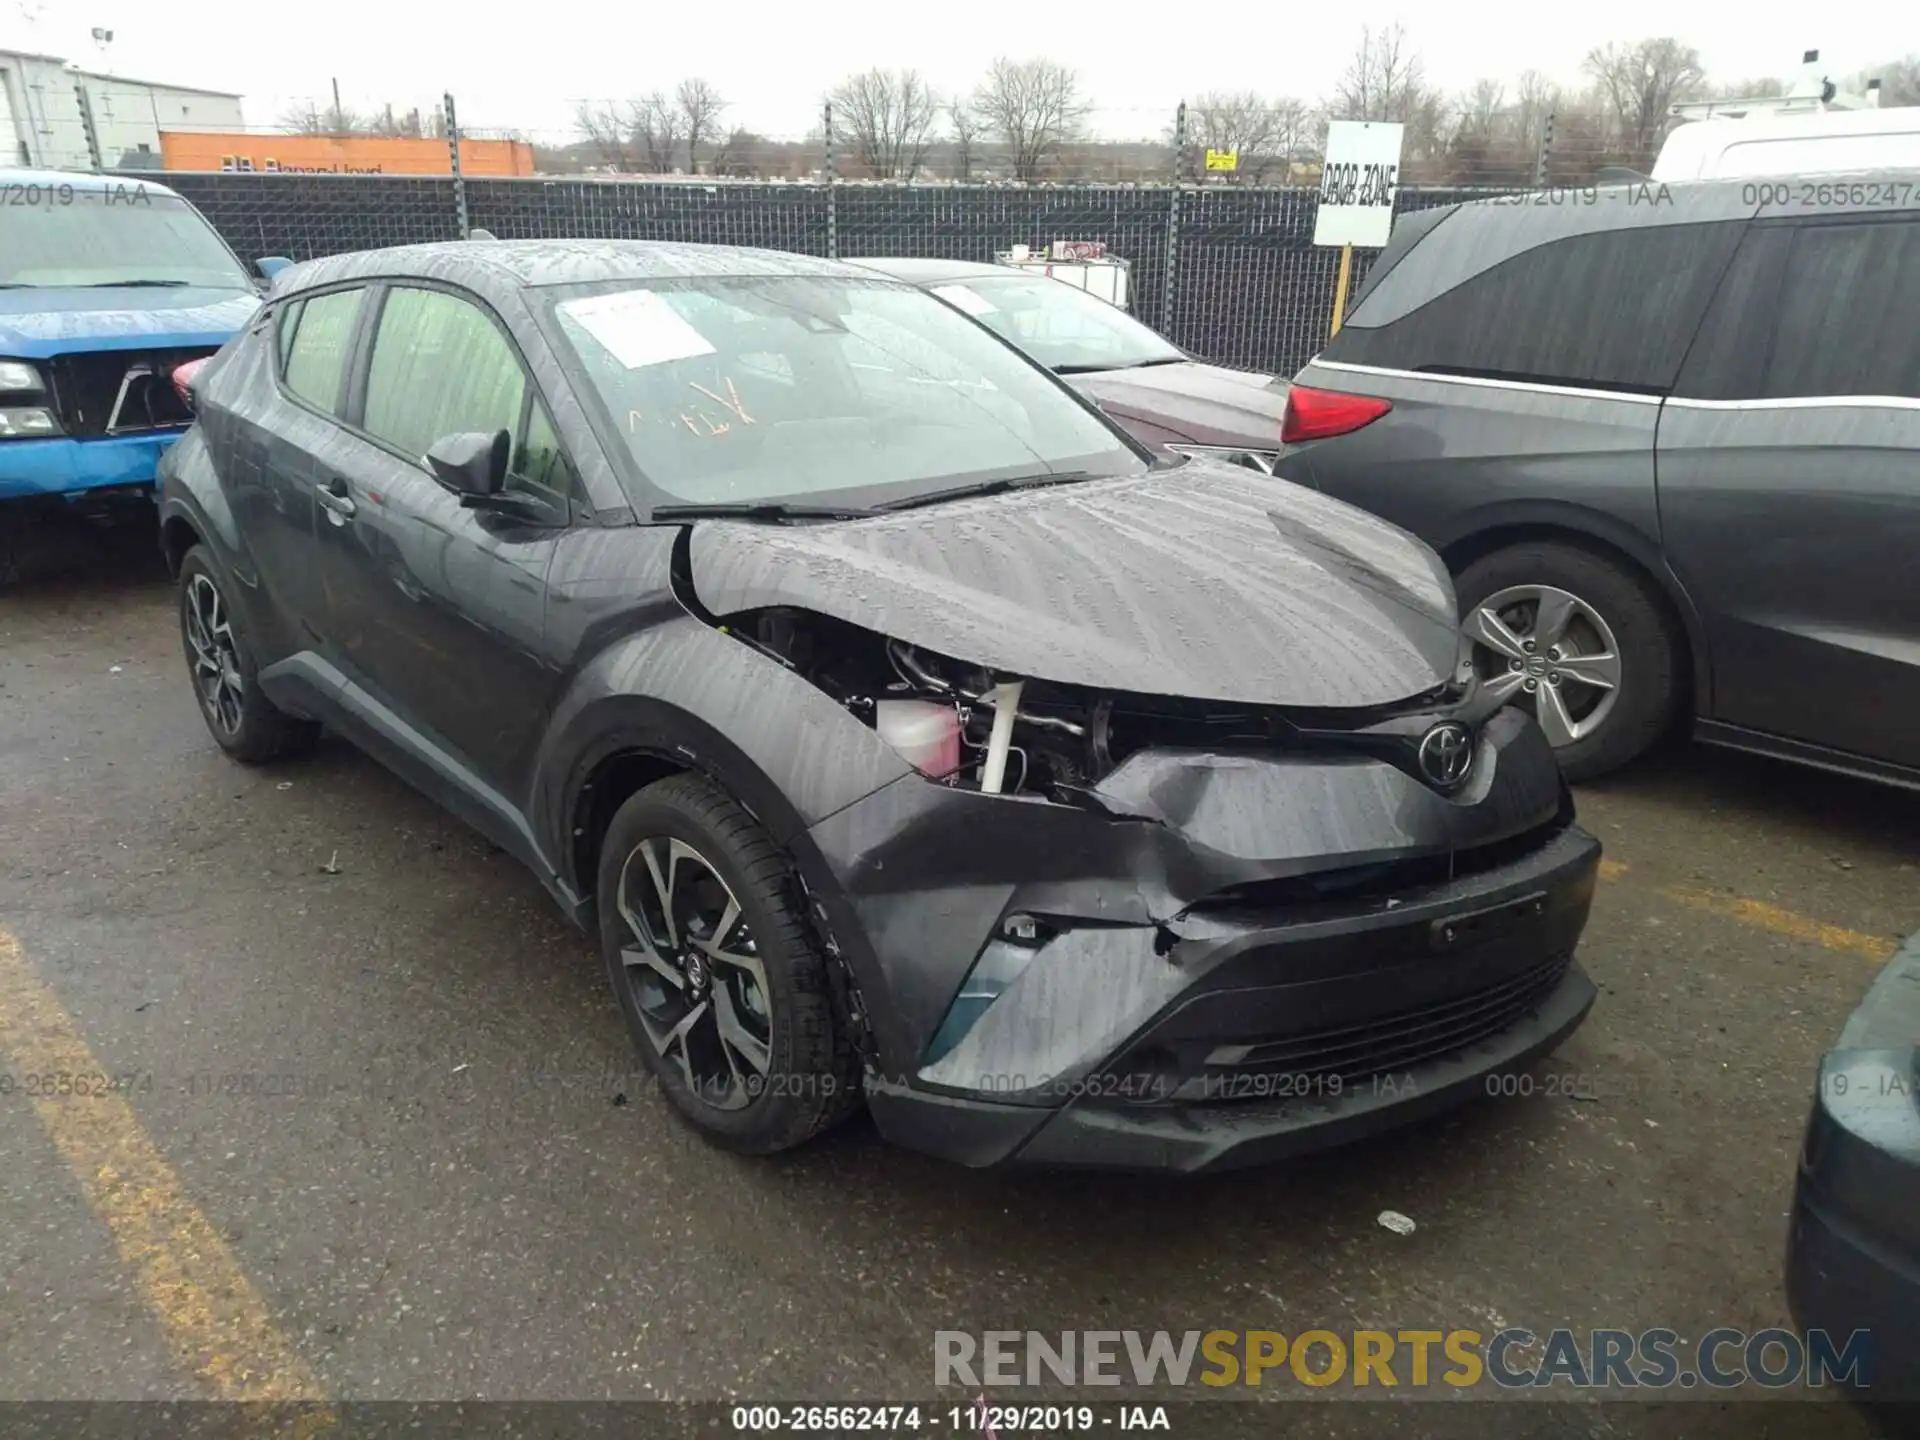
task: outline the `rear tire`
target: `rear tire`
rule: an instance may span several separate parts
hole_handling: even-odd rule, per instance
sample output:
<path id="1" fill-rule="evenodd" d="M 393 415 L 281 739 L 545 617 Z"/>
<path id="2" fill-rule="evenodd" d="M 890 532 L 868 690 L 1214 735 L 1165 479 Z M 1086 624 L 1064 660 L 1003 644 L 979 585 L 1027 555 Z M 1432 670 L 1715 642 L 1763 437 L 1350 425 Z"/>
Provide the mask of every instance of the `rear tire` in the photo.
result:
<path id="1" fill-rule="evenodd" d="M 603 957 L 633 1042 L 676 1110 L 708 1139 L 738 1153 L 769 1154 L 802 1144 L 848 1115 L 861 1100 L 860 1064 L 833 1006 L 826 961 L 805 921 L 800 888 L 789 861 L 757 822 L 730 796 L 702 776 L 681 773 L 631 795 L 612 819 L 601 849 L 597 895 Z"/>
<path id="2" fill-rule="evenodd" d="M 184 554 L 179 567 L 179 613 L 183 647 L 195 696 L 211 735 L 226 753 L 245 764 L 257 764 L 310 749 L 321 731 L 318 723 L 289 716 L 274 706 L 259 687 L 257 669 L 246 635 L 224 592 L 224 581 L 212 565 L 203 546 L 195 545 Z"/>
<path id="3" fill-rule="evenodd" d="M 1514 701 L 1541 719 L 1565 776 L 1574 782 L 1593 779 L 1624 766 L 1653 746 L 1672 725 L 1683 689 L 1685 647 L 1658 593 L 1646 579 L 1591 551 L 1570 544 L 1542 541 L 1522 543 L 1490 554 L 1468 565 L 1455 580 L 1463 624 L 1476 638 L 1475 659 L 1484 683 L 1513 688 Z M 1531 624 L 1541 613 L 1542 598 L 1572 616 L 1553 647 L 1533 644 Z M 1581 676 L 1610 674 L 1615 682 L 1611 691 L 1585 683 Z M 1565 652 L 1565 660 L 1545 661 L 1549 649 Z M 1503 644 L 1510 635 L 1528 649 L 1516 650 Z M 1483 642 L 1490 633 L 1503 643 L 1500 649 Z M 1618 654 L 1615 666 L 1604 664 L 1609 649 Z M 1556 705 L 1558 714 L 1543 715 L 1542 705 Z M 1548 671 L 1537 676 L 1526 670 L 1531 665 Z"/>

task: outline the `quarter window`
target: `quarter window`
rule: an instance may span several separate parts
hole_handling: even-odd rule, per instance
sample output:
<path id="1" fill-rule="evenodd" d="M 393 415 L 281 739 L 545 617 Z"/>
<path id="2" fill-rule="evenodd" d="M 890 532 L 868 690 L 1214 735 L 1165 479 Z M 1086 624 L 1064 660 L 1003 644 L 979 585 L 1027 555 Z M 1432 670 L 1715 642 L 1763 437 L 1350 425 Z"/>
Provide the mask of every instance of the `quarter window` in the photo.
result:
<path id="1" fill-rule="evenodd" d="M 1322 354 L 1327 359 L 1395 368 L 1661 394 L 1671 388 L 1691 337 L 1740 237 L 1744 222 L 1711 223 L 1641 226 L 1575 236 L 1537 245 L 1474 276 L 1384 325 L 1370 326 L 1363 305 Z"/>
<path id="2" fill-rule="evenodd" d="M 1760 398 L 1881 395 L 1920 398 L 1920 328 L 1906 299 L 1920 293 L 1920 223 L 1907 221 L 1808 225 L 1795 234 L 1780 292 L 1778 320 Z"/>
<path id="3" fill-rule="evenodd" d="M 332 415 L 339 413 L 346 356 L 351 346 L 354 327 L 363 290 L 358 288 L 307 297 L 288 309 L 281 323 L 283 377 L 289 390 L 312 405 Z"/>

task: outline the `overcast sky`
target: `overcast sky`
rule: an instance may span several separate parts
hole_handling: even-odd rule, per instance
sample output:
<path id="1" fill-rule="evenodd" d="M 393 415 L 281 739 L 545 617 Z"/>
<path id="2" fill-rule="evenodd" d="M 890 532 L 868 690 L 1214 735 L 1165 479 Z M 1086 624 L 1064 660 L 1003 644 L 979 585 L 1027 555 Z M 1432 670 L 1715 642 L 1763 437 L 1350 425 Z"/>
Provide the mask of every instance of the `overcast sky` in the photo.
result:
<path id="1" fill-rule="evenodd" d="M 1485 75 L 1510 81 L 1528 67 L 1574 83 L 1587 50 L 1609 41 L 1669 34 L 1699 48 L 1711 76 L 1722 81 L 1793 73 L 1805 48 L 1819 48 L 1832 74 L 1848 74 L 1920 47 L 1909 6 L 1838 0 L 1788 23 L 1733 0 L 1620 0 L 1577 8 L 1517 0 L 1421 6 L 1255 3 L 1195 5 L 929 4 L 924 0 L 839 0 L 817 5 L 767 3 L 598 6 L 567 0 L 511 5 L 408 5 L 389 0 L 337 0 L 297 8 L 265 0 L 0 0 L 0 48 L 34 49 L 143 79 L 242 92 L 249 127 L 268 127 L 298 97 L 325 98 L 335 76 L 348 107 L 425 105 L 451 89 L 466 126 L 515 128 L 563 139 L 578 99 L 628 97 L 691 75 L 705 76 L 733 103 L 727 119 L 764 134 L 796 138 L 814 122 L 822 92 L 847 72 L 874 66 L 915 66 L 938 90 L 969 90 L 996 54 L 1045 55 L 1076 66 L 1107 136 L 1158 135 L 1178 100 L 1209 90 L 1251 89 L 1315 100 L 1327 93 L 1357 43 L 1363 23 L 1404 23 L 1432 82 L 1452 92 Z M 88 33 L 95 25 L 115 32 L 104 59 Z"/>

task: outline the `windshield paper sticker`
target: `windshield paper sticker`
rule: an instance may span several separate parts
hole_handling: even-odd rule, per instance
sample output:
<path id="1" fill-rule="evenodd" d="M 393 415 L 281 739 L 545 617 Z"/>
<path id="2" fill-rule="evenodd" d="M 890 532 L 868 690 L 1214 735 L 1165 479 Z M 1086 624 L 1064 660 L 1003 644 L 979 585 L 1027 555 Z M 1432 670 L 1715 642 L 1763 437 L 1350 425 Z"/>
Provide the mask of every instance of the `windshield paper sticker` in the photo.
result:
<path id="1" fill-rule="evenodd" d="M 716 353 L 716 349 L 655 291 L 631 290 L 567 302 L 559 307 L 561 312 L 584 329 L 628 370 Z"/>

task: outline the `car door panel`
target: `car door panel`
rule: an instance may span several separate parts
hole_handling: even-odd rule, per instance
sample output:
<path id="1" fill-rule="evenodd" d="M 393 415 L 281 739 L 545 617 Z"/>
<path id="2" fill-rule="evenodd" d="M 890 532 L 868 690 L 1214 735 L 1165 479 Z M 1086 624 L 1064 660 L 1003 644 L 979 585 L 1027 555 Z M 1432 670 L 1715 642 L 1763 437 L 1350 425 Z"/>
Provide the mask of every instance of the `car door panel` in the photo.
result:
<path id="1" fill-rule="evenodd" d="M 231 407 L 212 406 L 200 422 L 209 429 L 210 452 L 220 457 L 237 527 L 259 572 L 251 607 L 264 663 L 312 643 L 323 601 L 311 555 L 316 525 L 315 489 L 323 472 L 322 460 L 340 432 L 336 409 L 364 289 L 357 288 L 315 296 L 268 312 L 258 334 L 250 334 L 242 362 L 254 373 L 222 377 L 221 392 L 235 397 Z M 286 384 L 285 362 L 308 312 L 313 317 L 296 377 L 305 395 Z M 337 383 L 331 394 L 323 393 L 329 365 Z"/>
<path id="2" fill-rule="evenodd" d="M 321 527 L 320 568 L 333 649 L 347 674 L 494 785 L 520 772 L 544 707 L 526 703 L 552 689 L 556 678 L 540 659 L 544 585 L 556 531 L 469 509 L 420 469 L 372 442 L 355 436 L 342 468 L 355 509 L 349 517 L 329 513 Z"/>
<path id="3" fill-rule="evenodd" d="M 1669 560 L 1700 606 L 1713 670 L 1711 719 L 1880 760 L 1920 765 L 1920 601 L 1909 571 L 1920 548 L 1920 319 L 1911 298 L 1920 282 L 1920 224 L 1802 221 L 1756 228 L 1743 248 L 1662 417 L 1656 455 L 1661 514 Z"/>
<path id="4" fill-rule="evenodd" d="M 470 299 L 438 289 L 396 284 L 385 291 L 354 377 L 349 409 L 354 429 L 343 430 L 330 458 L 335 494 L 321 494 L 318 555 L 329 655 L 345 677 L 404 726 L 423 755 L 441 754 L 484 787 L 517 795 L 558 676 L 541 658 L 545 577 L 561 527 L 463 505 L 461 498 L 432 477 L 421 457 L 441 423 L 451 430 L 500 427 L 524 436 L 530 383 L 511 344 L 485 320 L 462 319 L 460 334 L 442 324 L 421 328 L 453 304 L 478 314 Z M 482 370 L 490 359 L 495 374 L 472 393 L 446 367 Z M 494 347 L 481 357 L 468 352 L 477 335 Z M 516 461 L 524 468 L 524 443 L 516 445 Z"/>

